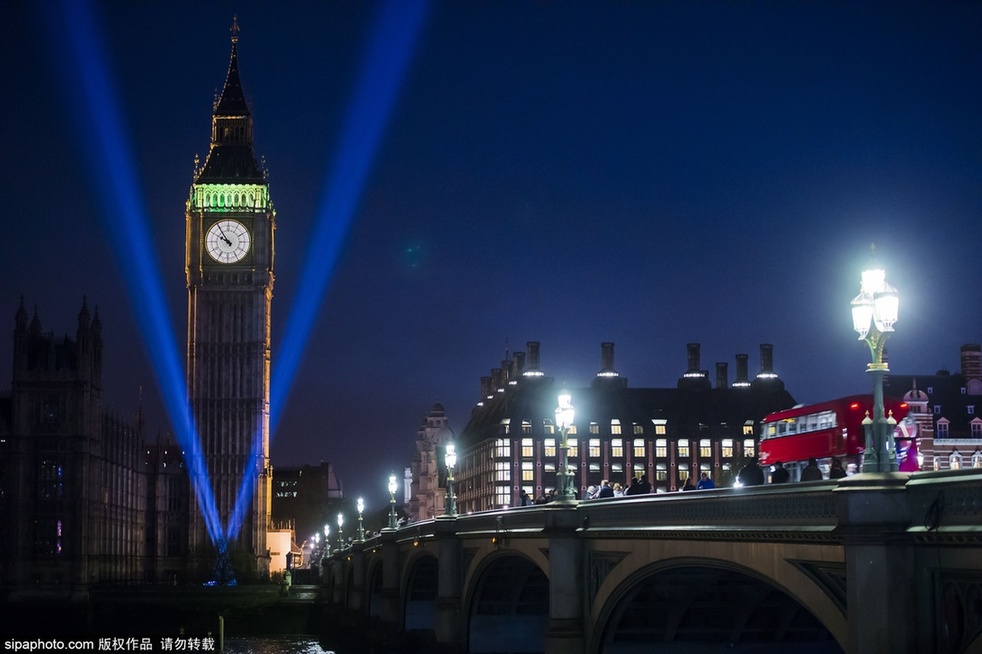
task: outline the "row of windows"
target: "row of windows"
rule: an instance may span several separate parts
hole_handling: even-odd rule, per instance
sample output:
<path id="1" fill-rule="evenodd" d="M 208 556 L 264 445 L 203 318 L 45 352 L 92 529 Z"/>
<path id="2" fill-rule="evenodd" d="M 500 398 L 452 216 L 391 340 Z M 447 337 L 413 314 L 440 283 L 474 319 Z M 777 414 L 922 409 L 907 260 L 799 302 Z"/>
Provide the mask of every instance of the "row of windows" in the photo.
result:
<path id="1" fill-rule="evenodd" d="M 675 440 L 677 457 L 690 458 L 692 450 L 697 448 L 700 458 L 712 458 L 713 441 L 709 439 L 690 440 L 686 439 Z M 494 449 L 494 458 L 499 459 L 511 459 L 511 441 L 507 439 L 497 439 Z M 634 439 L 629 442 L 633 458 L 645 458 L 647 445 L 645 439 Z M 610 439 L 610 457 L 623 459 L 625 450 L 625 439 Z M 534 458 L 535 439 L 523 438 L 520 445 L 522 459 Z M 592 458 L 601 458 L 601 439 L 587 439 L 587 457 Z M 544 457 L 549 458 L 557 456 L 557 439 L 547 438 L 542 440 Z M 720 453 L 722 458 L 733 458 L 735 439 L 721 439 L 720 444 Z M 659 458 L 668 458 L 668 439 L 656 439 L 654 442 L 655 456 Z M 579 457 L 579 441 L 575 438 L 567 438 L 568 456 Z M 745 455 L 752 456 L 755 452 L 755 441 L 751 439 L 743 439 L 743 448 Z"/>
<path id="2" fill-rule="evenodd" d="M 786 436 L 801 433 L 805 433 L 819 430 L 830 429 L 836 427 L 836 415 L 834 411 L 830 410 L 793 418 L 789 418 L 775 423 L 765 424 L 762 429 L 762 439 Z"/>
<path id="3" fill-rule="evenodd" d="M 545 419 L 542 422 L 542 433 L 549 434 L 557 433 L 553 420 Z M 620 420 L 615 419 L 610 422 L 610 434 L 615 435 L 620 435 L 624 433 Z M 532 434 L 532 421 L 522 419 L 520 428 L 523 435 Z M 501 423 L 501 430 L 503 434 L 512 434 L 511 418 L 504 418 Z M 639 435 L 645 434 L 644 425 L 637 423 L 632 423 L 632 434 Z M 600 434 L 600 425 L 596 422 L 589 422 L 588 429 L 590 434 Z M 666 424 L 655 424 L 655 435 L 664 435 L 666 431 Z M 577 434 L 577 425 L 570 425 L 567 434 Z"/>
<path id="4" fill-rule="evenodd" d="M 950 433 L 949 427 L 951 422 L 943 417 L 937 421 L 936 428 L 936 437 L 941 438 L 948 438 Z M 982 419 L 976 418 L 970 424 L 970 433 L 972 438 L 982 438 Z"/>

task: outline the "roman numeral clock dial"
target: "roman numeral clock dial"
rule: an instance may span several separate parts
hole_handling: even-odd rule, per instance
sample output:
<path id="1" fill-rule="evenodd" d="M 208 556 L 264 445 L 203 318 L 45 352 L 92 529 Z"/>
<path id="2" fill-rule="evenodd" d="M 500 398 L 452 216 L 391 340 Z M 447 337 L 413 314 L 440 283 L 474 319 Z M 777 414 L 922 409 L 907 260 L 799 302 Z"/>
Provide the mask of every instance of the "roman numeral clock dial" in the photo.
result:
<path id="1" fill-rule="evenodd" d="M 243 224 L 234 220 L 225 219 L 214 223 L 208 230 L 205 241 L 206 248 L 209 254 L 215 261 L 226 264 L 238 262 L 244 258 L 249 250 L 251 240 L 249 232 Z"/>

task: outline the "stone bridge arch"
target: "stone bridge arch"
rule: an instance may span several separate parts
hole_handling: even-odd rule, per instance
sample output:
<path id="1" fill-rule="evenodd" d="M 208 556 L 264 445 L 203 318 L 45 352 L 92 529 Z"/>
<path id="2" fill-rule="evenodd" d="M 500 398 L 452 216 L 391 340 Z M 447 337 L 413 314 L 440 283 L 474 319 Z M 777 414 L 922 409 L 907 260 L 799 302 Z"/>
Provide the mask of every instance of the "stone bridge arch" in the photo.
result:
<path id="1" fill-rule="evenodd" d="M 405 592 L 403 606 L 403 629 L 407 632 L 423 632 L 432 633 L 435 628 L 437 607 L 439 570 L 438 558 L 424 549 L 408 560 L 405 569 Z"/>
<path id="2" fill-rule="evenodd" d="M 381 558 L 375 558 L 369 562 L 366 572 L 366 582 L 365 586 L 366 598 L 366 612 L 370 617 L 377 618 L 381 617 L 383 613 L 384 596 L 383 581 L 383 567 Z"/>
<path id="3" fill-rule="evenodd" d="M 517 550 L 504 549 L 486 554 L 473 564 L 463 607 L 467 619 L 466 628 L 467 651 L 473 654 L 485 652 L 544 652 L 549 620 L 549 582 L 546 572 L 540 564 L 542 557 L 536 557 L 539 561 Z"/>
<path id="4" fill-rule="evenodd" d="M 637 652 L 640 645 L 646 651 L 683 652 L 695 647 L 704 652 L 786 652 L 790 646 L 797 652 L 825 653 L 843 650 L 832 631 L 813 612 L 773 579 L 750 568 L 717 559 L 678 557 L 644 565 L 619 578 L 615 587 L 605 589 L 604 599 L 596 604 L 592 651 L 614 654 Z"/>

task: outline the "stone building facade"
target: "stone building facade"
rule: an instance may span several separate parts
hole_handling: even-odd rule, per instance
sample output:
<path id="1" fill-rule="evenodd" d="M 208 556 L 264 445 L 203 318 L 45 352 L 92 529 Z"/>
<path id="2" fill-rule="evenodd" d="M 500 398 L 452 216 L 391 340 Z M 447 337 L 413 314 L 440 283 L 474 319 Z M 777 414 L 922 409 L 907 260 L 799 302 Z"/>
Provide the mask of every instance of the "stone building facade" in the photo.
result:
<path id="1" fill-rule="evenodd" d="M 736 356 L 736 377 L 731 385 L 727 380 L 727 363 L 716 364 L 715 385 L 700 364 L 700 344 L 688 344 L 688 366 L 674 388 L 631 388 L 614 368 L 614 343 L 601 344 L 601 368 L 588 387 L 568 388 L 575 408 L 574 426 L 568 432 L 568 460 L 578 498 L 603 479 L 627 487 L 632 478 L 645 476 L 655 493 L 678 490 L 686 478 L 706 472 L 718 483 L 726 483 L 746 461 L 755 456 L 759 421 L 770 413 L 796 404 L 773 369 L 773 346 L 761 345 L 761 371 L 749 379 L 746 354 Z M 532 498 L 543 497 L 556 487 L 560 434 L 554 420 L 560 386 L 540 369 L 539 342 L 528 342 L 526 352 L 518 352 L 481 380 L 481 400 L 457 440 L 458 462 L 455 488 L 461 513 L 514 506 L 522 489 Z"/>

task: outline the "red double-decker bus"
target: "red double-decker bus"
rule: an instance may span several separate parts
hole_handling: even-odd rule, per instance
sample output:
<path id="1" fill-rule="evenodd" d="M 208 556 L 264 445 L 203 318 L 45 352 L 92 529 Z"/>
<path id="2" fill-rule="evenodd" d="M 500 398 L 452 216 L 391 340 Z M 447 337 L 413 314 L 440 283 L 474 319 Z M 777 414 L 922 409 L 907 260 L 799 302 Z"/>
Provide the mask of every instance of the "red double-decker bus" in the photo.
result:
<path id="1" fill-rule="evenodd" d="M 762 420 L 759 448 L 759 463 L 763 466 L 772 466 L 779 462 L 786 464 L 793 480 L 798 480 L 801 467 L 805 466 L 810 458 L 815 458 L 823 470 L 827 473 L 832 457 L 839 457 L 845 469 L 860 470 L 865 446 L 865 433 L 862 423 L 867 414 L 873 415 L 873 395 L 854 395 L 822 403 L 799 406 L 770 414 Z M 891 415 L 899 422 L 908 414 L 908 405 L 899 399 L 884 398 L 884 408 L 887 416 Z"/>

